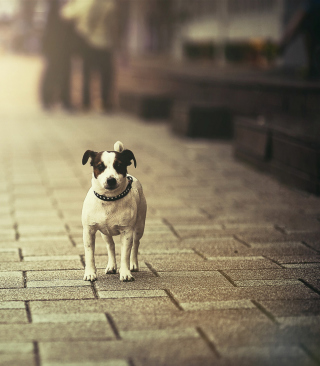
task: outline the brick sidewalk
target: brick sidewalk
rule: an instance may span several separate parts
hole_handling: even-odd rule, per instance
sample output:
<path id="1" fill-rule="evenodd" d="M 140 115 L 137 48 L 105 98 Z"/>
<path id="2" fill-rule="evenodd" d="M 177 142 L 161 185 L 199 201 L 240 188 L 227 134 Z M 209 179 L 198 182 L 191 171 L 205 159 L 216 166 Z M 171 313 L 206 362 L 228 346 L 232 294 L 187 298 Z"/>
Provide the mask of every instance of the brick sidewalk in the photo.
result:
<path id="1" fill-rule="evenodd" d="M 261 174 L 233 160 L 231 144 L 217 142 L 184 140 L 172 136 L 165 124 L 144 124 L 138 120 L 123 115 L 104 116 L 97 114 L 67 115 L 61 113 L 45 114 L 33 109 L 28 112 L 0 112 L 1 121 L 0 236 L 0 364 L 16 366 L 93 365 L 113 366 L 188 365 L 320 365 L 320 199 L 292 190 Z M 135 153 L 138 168 L 128 170 L 142 182 L 148 203 L 147 224 L 140 251 L 141 272 L 135 274 L 136 282 L 120 283 L 118 275 L 104 275 L 107 258 L 105 245 L 98 236 L 96 258 L 99 280 L 92 284 L 82 281 L 84 264 L 81 219 L 82 202 L 90 185 L 91 168 L 81 165 L 82 154 L 88 149 L 98 150 L 111 149 L 115 140 L 120 140 Z"/>

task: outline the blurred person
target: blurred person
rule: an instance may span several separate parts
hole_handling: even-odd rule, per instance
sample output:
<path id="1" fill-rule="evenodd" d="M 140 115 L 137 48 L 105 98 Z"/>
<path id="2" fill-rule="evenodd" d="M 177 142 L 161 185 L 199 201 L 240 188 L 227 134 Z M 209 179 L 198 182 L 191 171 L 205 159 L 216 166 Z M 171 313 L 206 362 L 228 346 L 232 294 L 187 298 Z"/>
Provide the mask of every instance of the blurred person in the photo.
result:
<path id="1" fill-rule="evenodd" d="M 279 43 L 280 52 L 283 52 L 293 39 L 301 33 L 304 34 L 306 49 L 308 63 L 307 66 L 307 77 L 311 79 L 318 78 L 320 77 L 320 0 L 306 0 L 304 5 L 298 9 L 289 22 Z"/>
<path id="2" fill-rule="evenodd" d="M 67 1 L 57 0 L 48 0 L 48 13 L 42 41 L 42 52 L 45 58 L 45 67 L 42 78 L 40 88 L 41 99 L 43 107 L 47 109 L 52 107 L 57 102 L 62 102 L 62 107 L 68 110 L 72 110 L 70 91 L 71 75 L 71 61 L 72 29 L 72 25 L 61 18 L 60 11 L 62 6 Z"/>
<path id="3" fill-rule="evenodd" d="M 102 106 L 103 110 L 107 112 L 111 111 L 113 107 L 113 103 L 112 99 L 113 95 L 114 69 L 114 49 L 120 45 L 119 16 L 119 0 L 71 0 L 62 8 L 62 14 L 63 18 L 70 21 L 74 24 L 75 30 L 83 41 L 80 47 L 80 55 L 83 61 L 83 78 L 82 99 L 83 107 L 86 109 L 90 108 L 91 103 L 90 86 L 91 75 L 93 71 L 99 72 Z"/>

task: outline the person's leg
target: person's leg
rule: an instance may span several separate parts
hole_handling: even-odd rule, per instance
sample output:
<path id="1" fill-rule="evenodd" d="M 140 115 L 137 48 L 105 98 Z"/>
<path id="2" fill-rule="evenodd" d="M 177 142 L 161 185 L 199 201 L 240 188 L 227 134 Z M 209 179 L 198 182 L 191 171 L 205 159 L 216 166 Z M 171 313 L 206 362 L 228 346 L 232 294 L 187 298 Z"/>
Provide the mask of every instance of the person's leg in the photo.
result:
<path id="1" fill-rule="evenodd" d="M 61 99 L 63 107 L 67 109 L 72 109 L 71 96 L 71 55 L 69 55 L 63 60 L 63 64 L 61 68 L 61 77 L 62 75 L 61 84 Z"/>
<path id="2" fill-rule="evenodd" d="M 89 46 L 87 50 L 84 54 L 83 59 L 83 75 L 82 96 L 82 103 L 84 108 L 89 108 L 91 103 L 90 92 L 90 87 L 91 67 L 91 57 L 89 48 Z"/>
<path id="3" fill-rule="evenodd" d="M 40 99 L 43 107 L 45 108 L 49 108 L 52 106 L 53 100 L 53 93 L 54 85 L 53 87 L 54 81 L 54 74 L 54 69 L 52 64 L 53 63 L 48 60 L 47 59 L 45 68 L 43 74 L 40 86 Z"/>
<path id="4" fill-rule="evenodd" d="M 112 52 L 110 51 L 101 51 L 100 61 L 99 64 L 100 78 L 101 92 L 102 106 L 105 111 L 111 111 L 113 106 L 112 100 L 113 90 L 114 72 Z"/>

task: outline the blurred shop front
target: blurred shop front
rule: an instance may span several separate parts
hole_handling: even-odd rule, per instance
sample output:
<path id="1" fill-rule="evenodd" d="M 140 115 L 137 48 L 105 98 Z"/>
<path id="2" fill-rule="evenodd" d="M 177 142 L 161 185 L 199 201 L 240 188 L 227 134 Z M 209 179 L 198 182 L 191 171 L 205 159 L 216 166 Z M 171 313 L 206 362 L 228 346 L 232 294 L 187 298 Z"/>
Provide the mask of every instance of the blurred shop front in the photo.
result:
<path id="1" fill-rule="evenodd" d="M 175 59 L 203 60 L 204 59 L 217 61 L 221 63 L 229 62 L 236 63 L 246 63 L 259 66 L 266 66 L 276 58 L 276 43 L 281 37 L 284 26 L 290 15 L 304 2 L 300 0 L 227 0 L 223 1 L 215 0 L 140 0 L 134 1 L 126 0 L 130 8 L 128 46 L 132 55 L 153 54 L 165 54 Z M 303 65 L 304 60 L 302 48 L 298 41 L 289 51 L 291 55 L 295 55 L 294 59 L 284 56 L 284 62 L 289 64 Z"/>
<path id="2" fill-rule="evenodd" d="M 216 61 L 222 64 L 228 62 L 246 64 L 265 67 L 273 63 L 276 57 L 276 44 L 282 34 L 284 25 L 295 10 L 302 4 L 304 0 L 187 0 L 120 0 L 122 11 L 122 18 L 126 22 L 127 36 L 124 42 L 130 55 L 134 57 L 164 55 L 174 60 L 207 60 Z M 46 20 L 49 2 L 58 0 L 0 0 L 0 49 L 21 52 L 39 52 L 41 36 Z M 289 66 L 293 65 L 302 67 L 305 61 L 303 45 L 299 38 L 288 50 L 284 55 L 282 61 Z"/>

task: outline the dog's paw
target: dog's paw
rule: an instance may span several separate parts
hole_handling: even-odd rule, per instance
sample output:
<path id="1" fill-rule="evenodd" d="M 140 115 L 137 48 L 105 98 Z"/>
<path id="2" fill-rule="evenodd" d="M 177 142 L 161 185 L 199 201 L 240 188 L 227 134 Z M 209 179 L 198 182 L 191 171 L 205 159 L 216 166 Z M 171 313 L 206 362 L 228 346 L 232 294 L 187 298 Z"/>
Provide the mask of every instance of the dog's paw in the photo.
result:
<path id="1" fill-rule="evenodd" d="M 120 270 L 120 281 L 124 282 L 128 282 L 136 280 L 134 278 L 131 274 L 130 270 Z"/>
<path id="2" fill-rule="evenodd" d="M 95 281 L 97 280 L 97 276 L 95 272 L 93 271 L 85 271 L 85 273 L 83 279 L 85 281 Z"/>
<path id="3" fill-rule="evenodd" d="M 110 265 L 108 264 L 105 270 L 105 274 L 115 274 L 117 271 L 117 266 L 115 265 Z"/>

